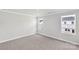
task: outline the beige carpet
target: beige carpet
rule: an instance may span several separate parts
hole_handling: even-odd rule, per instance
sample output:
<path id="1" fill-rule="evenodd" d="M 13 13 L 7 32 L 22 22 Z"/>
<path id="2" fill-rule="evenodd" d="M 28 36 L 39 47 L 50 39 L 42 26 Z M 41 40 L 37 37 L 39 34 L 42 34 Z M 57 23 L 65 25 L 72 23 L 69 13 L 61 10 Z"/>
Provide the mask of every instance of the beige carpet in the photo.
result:
<path id="1" fill-rule="evenodd" d="M 31 36 L 25 37 L 13 40 L 6 42 L 0 44 L 0 50 L 78 50 L 79 48 L 79 46 L 76 46 L 72 44 L 65 42 L 60 41 L 52 38 L 44 37 L 46 36 L 37 35 L 33 35 Z"/>

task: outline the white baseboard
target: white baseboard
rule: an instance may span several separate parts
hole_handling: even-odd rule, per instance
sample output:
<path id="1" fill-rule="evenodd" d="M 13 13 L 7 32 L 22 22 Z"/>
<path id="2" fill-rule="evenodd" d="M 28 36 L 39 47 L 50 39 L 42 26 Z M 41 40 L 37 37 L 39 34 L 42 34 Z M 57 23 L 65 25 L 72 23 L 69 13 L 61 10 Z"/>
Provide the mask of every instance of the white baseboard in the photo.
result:
<path id="1" fill-rule="evenodd" d="M 63 40 L 63 39 L 51 36 L 41 33 L 37 33 L 38 34 L 48 37 L 57 39 L 58 40 L 59 40 L 71 43 L 72 44 L 79 45 L 79 43 L 66 40 Z M 2 43 L 13 40 L 24 37 L 26 37 L 36 34 L 36 33 L 34 33 L 27 35 L 23 35 L 13 38 L 2 41 L 0 41 L 0 43 Z"/>
<path id="2" fill-rule="evenodd" d="M 59 40 L 70 43 L 75 45 L 79 45 L 79 43 L 71 41 L 66 40 L 59 38 L 52 36 L 47 35 L 42 33 L 39 33 L 39 34 L 47 37 L 54 38 L 58 40 Z"/>
<path id="3" fill-rule="evenodd" d="M 32 34 L 24 35 L 23 35 L 16 37 L 9 39 L 3 40 L 5 41 L 0 41 L 0 43 L 2 43 L 13 40 L 24 37 L 26 37 L 36 34 L 34 33 L 30 33 Z"/>

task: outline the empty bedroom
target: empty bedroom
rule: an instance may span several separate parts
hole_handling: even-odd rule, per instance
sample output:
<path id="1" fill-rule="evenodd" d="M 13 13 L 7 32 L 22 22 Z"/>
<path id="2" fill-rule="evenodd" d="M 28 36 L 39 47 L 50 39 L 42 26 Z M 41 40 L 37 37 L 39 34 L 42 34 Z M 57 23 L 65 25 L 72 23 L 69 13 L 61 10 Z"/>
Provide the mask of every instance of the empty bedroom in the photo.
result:
<path id="1" fill-rule="evenodd" d="M 79 17 L 79 10 L 77 9 L 0 9 L 0 50 L 78 50 L 79 48 L 79 19 L 78 21 Z"/>

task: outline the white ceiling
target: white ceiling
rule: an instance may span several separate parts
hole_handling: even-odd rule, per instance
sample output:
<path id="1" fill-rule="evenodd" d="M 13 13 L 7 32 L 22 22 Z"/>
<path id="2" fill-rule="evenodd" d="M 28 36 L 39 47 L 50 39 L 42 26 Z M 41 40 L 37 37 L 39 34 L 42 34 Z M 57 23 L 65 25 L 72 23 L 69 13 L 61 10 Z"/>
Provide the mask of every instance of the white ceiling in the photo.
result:
<path id="1" fill-rule="evenodd" d="M 41 16 L 39 17 L 44 16 L 51 14 L 64 12 L 70 11 L 75 9 L 2 9 L 2 11 L 14 12 L 18 13 L 25 14 L 33 16 Z"/>

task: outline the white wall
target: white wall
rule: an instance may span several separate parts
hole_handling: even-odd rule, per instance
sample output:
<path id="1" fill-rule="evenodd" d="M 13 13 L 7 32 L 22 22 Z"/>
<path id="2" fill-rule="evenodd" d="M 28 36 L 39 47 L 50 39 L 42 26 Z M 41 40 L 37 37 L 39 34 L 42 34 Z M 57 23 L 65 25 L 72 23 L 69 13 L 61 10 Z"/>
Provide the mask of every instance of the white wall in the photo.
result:
<path id="1" fill-rule="evenodd" d="M 2 12 L 0 10 L 0 42 L 2 42 L 16 38 L 17 38 L 30 35 L 35 34 L 36 30 L 36 21 L 34 17 L 29 16 L 25 15 L 21 15 L 12 13 Z"/>
<path id="2" fill-rule="evenodd" d="M 43 17 L 44 19 L 44 23 L 40 25 L 39 23 L 38 29 L 38 33 L 42 34 L 43 35 L 50 36 L 48 37 L 56 38 L 60 40 L 71 42 L 77 44 L 79 44 L 79 10 L 75 10 L 77 11 L 65 12 L 63 13 L 59 13 L 51 15 L 44 17 Z M 71 15 L 74 14 L 77 16 L 77 24 L 76 28 L 77 26 L 76 30 L 76 32 L 77 30 L 76 35 L 65 34 L 61 33 L 61 16 L 66 15 Z"/>
<path id="3" fill-rule="evenodd" d="M 55 14 L 44 17 L 43 16 L 44 20 L 44 23 L 40 25 L 39 23 L 38 26 L 38 31 L 37 29 L 38 33 L 54 38 L 58 38 L 57 39 L 71 42 L 78 43 L 79 43 L 79 19 L 78 21 L 79 17 L 79 11 L 77 10 L 78 11 L 74 11 L 62 13 Z M 4 42 L 5 41 L 10 40 L 21 37 L 31 35 L 36 33 L 36 19 L 33 17 L 25 15 L 21 15 L 12 13 L 2 12 L 0 10 L 0 42 Z M 77 32 L 76 33 L 78 34 L 74 35 L 62 34 L 61 31 L 61 23 L 60 19 L 61 21 L 61 16 L 66 15 L 71 15 L 74 14 L 77 16 L 77 29 L 76 27 L 77 31 L 76 29 Z"/>

